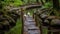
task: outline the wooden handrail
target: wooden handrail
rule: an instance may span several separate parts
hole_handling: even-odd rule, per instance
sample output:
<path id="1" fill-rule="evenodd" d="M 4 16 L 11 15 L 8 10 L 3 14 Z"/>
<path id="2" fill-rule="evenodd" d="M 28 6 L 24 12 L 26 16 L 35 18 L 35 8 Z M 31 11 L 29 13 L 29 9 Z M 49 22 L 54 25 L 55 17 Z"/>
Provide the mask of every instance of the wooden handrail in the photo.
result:
<path id="1" fill-rule="evenodd" d="M 9 11 L 16 10 L 18 10 L 22 8 L 22 9 L 27 10 L 30 8 L 30 9 L 39 8 L 43 5 L 39 4 L 31 4 L 29 5 L 21 5 L 21 6 L 17 8 L 13 8 L 9 9 Z"/>

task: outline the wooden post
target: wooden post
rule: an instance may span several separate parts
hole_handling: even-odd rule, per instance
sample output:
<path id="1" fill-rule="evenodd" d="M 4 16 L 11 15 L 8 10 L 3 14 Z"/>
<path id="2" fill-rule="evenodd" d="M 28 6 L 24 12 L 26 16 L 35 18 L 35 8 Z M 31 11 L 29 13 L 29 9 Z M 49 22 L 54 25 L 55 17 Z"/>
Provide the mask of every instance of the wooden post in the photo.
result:
<path id="1" fill-rule="evenodd" d="M 51 28 L 52 30 L 51 26 L 51 23 L 52 19 L 47 19 L 49 20 L 49 24 L 50 24 L 48 27 L 48 31 L 49 29 L 48 34 L 51 34 Z"/>
<path id="2" fill-rule="evenodd" d="M 24 15 L 23 11 L 24 11 L 22 7 L 21 10 L 21 14 L 22 26 L 22 34 L 24 33 L 24 26 L 23 15 Z"/>

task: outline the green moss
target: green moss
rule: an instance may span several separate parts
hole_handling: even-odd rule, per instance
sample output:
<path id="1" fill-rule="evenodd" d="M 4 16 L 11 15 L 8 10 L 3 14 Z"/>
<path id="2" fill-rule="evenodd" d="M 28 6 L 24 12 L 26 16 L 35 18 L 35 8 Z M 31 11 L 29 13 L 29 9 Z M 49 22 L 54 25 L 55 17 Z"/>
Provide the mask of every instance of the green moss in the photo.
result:
<path id="1" fill-rule="evenodd" d="M 44 26 L 42 30 L 43 34 L 47 34 L 48 33 L 48 29 L 45 27 Z"/>
<path id="2" fill-rule="evenodd" d="M 54 5 L 53 4 L 52 2 L 48 2 L 44 4 L 45 5 L 41 7 L 50 8 Z"/>

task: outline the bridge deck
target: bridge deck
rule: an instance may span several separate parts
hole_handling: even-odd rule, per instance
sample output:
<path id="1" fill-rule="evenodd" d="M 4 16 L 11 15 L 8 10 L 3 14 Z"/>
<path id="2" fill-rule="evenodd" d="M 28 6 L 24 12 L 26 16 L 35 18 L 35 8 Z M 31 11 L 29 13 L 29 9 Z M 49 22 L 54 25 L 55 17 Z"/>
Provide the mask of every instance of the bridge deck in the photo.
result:
<path id="1" fill-rule="evenodd" d="M 26 16 L 24 20 L 24 34 L 40 34 L 40 31 L 38 27 L 34 25 L 36 24 L 33 18 L 29 16 Z"/>

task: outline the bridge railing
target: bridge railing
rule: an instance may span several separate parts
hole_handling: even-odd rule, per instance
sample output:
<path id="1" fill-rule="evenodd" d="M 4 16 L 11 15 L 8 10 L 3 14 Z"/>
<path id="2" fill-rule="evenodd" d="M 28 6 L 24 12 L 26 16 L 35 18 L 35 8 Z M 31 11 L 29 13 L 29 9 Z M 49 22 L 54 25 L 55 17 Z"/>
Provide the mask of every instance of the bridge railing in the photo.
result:
<path id="1" fill-rule="evenodd" d="M 46 27 L 48 31 L 47 31 L 47 34 L 50 34 L 53 33 L 54 34 L 54 33 L 59 33 L 60 32 L 60 28 L 59 27 L 60 25 L 57 23 L 58 22 L 60 21 L 60 17 L 54 15 L 49 15 L 49 16 L 47 14 L 44 14 L 45 12 L 42 11 L 43 13 L 41 13 L 41 10 L 40 13 L 39 12 L 37 13 L 37 12 L 33 14 L 33 17 L 35 19 L 36 22 L 36 26 L 38 26 L 40 29 L 41 30 L 41 34 L 43 34 L 43 28 Z M 56 20 L 56 19 L 58 19 Z M 47 12 L 48 13 L 48 12 Z M 41 14 L 40 14 L 41 13 Z M 55 22 L 54 21 L 55 21 Z M 44 34 L 45 34 L 45 33 Z"/>

